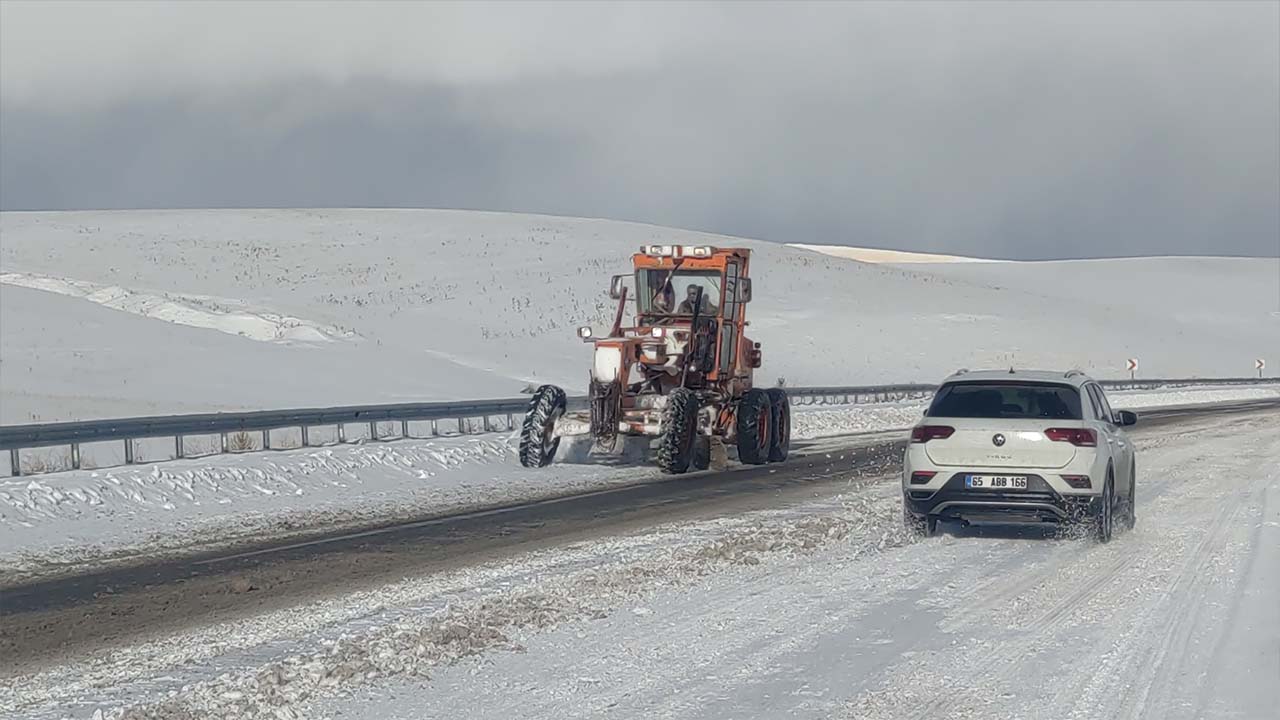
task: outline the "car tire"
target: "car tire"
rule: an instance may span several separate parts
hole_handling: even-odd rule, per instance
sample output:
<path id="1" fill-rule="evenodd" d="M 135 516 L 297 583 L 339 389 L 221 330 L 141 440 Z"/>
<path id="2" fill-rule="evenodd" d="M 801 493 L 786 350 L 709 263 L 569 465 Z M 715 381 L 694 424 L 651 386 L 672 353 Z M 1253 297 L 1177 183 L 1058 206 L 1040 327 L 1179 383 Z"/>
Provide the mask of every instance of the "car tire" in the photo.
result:
<path id="1" fill-rule="evenodd" d="M 1126 503 L 1126 510 L 1125 517 L 1127 529 L 1131 530 L 1136 527 L 1136 465 L 1132 465 L 1130 473 L 1130 484 L 1128 496 Z"/>
<path id="2" fill-rule="evenodd" d="M 1094 536 L 1097 541 L 1104 544 L 1109 543 L 1112 539 L 1114 527 L 1114 486 L 1113 473 L 1109 472 L 1094 521 Z"/>
<path id="3" fill-rule="evenodd" d="M 904 498 L 903 511 L 904 523 L 909 533 L 919 537 L 930 537 L 937 533 L 937 518 L 930 516 L 921 516 L 914 513 L 909 509 Z"/>

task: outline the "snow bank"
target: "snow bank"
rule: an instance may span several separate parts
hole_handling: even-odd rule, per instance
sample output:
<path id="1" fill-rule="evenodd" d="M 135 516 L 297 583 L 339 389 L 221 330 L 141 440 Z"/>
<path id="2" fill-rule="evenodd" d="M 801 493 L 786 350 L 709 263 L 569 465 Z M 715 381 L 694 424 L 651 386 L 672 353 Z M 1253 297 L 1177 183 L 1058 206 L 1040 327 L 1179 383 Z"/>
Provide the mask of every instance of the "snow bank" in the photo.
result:
<path id="1" fill-rule="evenodd" d="M 158 295 L 121 287 L 27 273 L 0 273 L 0 284 L 40 290 L 82 299 L 109 308 L 175 324 L 215 330 L 256 340 L 280 342 L 291 341 L 322 342 L 351 338 L 354 334 L 293 317 L 231 308 L 231 301 L 169 293 Z"/>

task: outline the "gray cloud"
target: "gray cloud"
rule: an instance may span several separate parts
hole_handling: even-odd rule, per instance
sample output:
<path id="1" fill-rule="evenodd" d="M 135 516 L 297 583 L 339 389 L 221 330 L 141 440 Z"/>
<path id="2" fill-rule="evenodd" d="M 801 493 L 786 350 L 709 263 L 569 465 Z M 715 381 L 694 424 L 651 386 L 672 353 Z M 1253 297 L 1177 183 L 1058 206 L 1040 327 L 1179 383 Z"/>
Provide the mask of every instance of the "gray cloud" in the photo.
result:
<path id="1" fill-rule="evenodd" d="M 1280 4 L 955 4 L 764 6 L 439 6 L 266 6 L 128 6 L 117 16 L 82 7 L 69 15 L 5 3 L 0 20 L 0 205 L 3 209 L 234 206 L 398 206 L 478 208 L 634 219 L 783 241 L 840 243 L 1019 258 L 1182 253 L 1280 255 Z"/>

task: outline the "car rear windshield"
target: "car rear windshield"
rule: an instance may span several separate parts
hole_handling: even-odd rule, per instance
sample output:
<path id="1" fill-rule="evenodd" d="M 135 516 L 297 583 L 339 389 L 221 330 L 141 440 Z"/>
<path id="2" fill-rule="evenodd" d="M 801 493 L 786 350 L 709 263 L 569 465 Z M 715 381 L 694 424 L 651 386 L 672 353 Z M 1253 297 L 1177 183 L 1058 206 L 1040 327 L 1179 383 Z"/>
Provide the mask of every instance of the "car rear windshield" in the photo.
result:
<path id="1" fill-rule="evenodd" d="M 1077 420 L 1082 418 L 1081 401 L 1077 390 L 1071 386 L 1040 383 L 1012 382 L 984 383 L 948 383 L 938 391 L 927 413 L 931 417 L 974 418 L 1047 419 Z"/>

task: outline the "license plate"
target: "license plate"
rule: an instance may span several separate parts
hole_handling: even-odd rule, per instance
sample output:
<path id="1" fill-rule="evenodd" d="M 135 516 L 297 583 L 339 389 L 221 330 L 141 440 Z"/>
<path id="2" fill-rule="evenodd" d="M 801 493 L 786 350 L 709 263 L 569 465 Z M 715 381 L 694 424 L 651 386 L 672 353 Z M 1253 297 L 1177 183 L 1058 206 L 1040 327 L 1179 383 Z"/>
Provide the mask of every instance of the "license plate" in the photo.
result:
<path id="1" fill-rule="evenodd" d="M 971 489 L 994 490 L 1025 490 L 1028 486 L 1028 476 L 982 475 L 967 475 L 964 486 Z"/>

